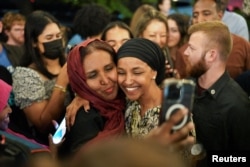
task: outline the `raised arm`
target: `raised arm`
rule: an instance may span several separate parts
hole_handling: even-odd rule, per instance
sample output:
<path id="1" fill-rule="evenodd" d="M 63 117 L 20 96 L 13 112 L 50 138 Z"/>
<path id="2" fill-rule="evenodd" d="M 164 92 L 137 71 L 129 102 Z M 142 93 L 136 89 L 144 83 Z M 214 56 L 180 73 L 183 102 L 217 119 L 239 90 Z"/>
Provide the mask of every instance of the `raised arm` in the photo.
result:
<path id="1" fill-rule="evenodd" d="M 76 95 L 72 102 L 67 106 L 66 111 L 66 116 L 65 114 L 66 120 L 66 125 L 69 131 L 70 129 L 70 127 L 74 124 L 75 120 L 75 118 L 76 114 L 80 107 L 84 107 L 85 111 L 88 111 L 90 108 L 89 103 L 90 102 Z"/>
<path id="2" fill-rule="evenodd" d="M 21 109 L 23 109 L 27 119 L 32 125 L 36 127 L 36 129 L 42 133 L 47 133 L 51 125 L 52 120 L 57 120 L 63 113 L 66 88 L 68 84 L 67 65 L 64 65 L 61 70 L 56 80 L 55 85 L 56 85 L 53 89 L 50 97 L 45 93 L 46 89 L 44 85 L 44 81 L 41 80 L 41 76 L 36 72 L 34 71 L 29 74 L 28 70 L 24 68 L 19 71 L 19 74 L 17 73 L 13 75 L 13 88 L 17 105 L 20 105 Z M 21 75 L 22 72 L 26 72 L 27 74 Z"/>

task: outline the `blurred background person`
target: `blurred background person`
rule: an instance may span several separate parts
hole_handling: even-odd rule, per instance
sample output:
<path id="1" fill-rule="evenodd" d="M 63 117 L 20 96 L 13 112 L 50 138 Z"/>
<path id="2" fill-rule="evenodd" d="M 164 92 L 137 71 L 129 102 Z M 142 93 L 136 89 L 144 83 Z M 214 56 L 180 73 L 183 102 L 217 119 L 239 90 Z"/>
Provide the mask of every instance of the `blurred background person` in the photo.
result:
<path id="1" fill-rule="evenodd" d="M 167 16 L 170 14 L 171 8 L 171 0 L 157 0 L 156 9 L 163 13 L 166 17 Z"/>
<path id="2" fill-rule="evenodd" d="M 2 18 L 3 30 L 3 32 L 6 37 L 6 44 L 10 45 L 21 46 L 24 44 L 24 34 L 25 18 L 22 14 L 14 12 L 6 12 Z"/>
<path id="3" fill-rule="evenodd" d="M 243 89 L 248 95 L 248 96 L 250 100 L 250 70 L 246 71 L 241 74 L 235 78 L 235 80 Z"/>
<path id="4" fill-rule="evenodd" d="M 250 1 L 248 0 L 243 0 L 242 9 L 243 13 L 244 13 L 249 16 L 250 14 Z"/>
<path id="5" fill-rule="evenodd" d="M 167 46 L 168 32 L 169 34 L 168 26 L 167 17 L 160 12 L 155 9 L 145 11 L 138 20 L 135 27 L 135 31 L 133 32 L 134 36 L 135 37 L 140 38 L 144 38 L 152 41 L 156 43 L 162 50 L 164 54 L 166 61 L 165 63 L 166 67 L 165 77 L 173 77 L 178 75 L 178 71 L 175 67 L 175 63 L 174 61 L 171 57 L 169 53 L 169 50 Z"/>
<path id="6" fill-rule="evenodd" d="M 84 4 L 76 13 L 74 17 L 72 28 L 72 36 L 69 40 L 67 46 L 67 53 L 71 47 L 87 39 L 95 38 L 100 39 L 101 35 L 101 34 L 103 30 L 111 20 L 111 15 L 106 8 L 97 4 Z"/>
<path id="7" fill-rule="evenodd" d="M 228 11 L 227 8 L 229 0 L 220 0 L 222 1 L 221 6 L 222 11 L 224 11 L 223 14 L 222 20 L 229 28 L 230 32 L 239 36 L 240 36 L 248 41 L 249 41 L 249 31 L 247 23 L 245 18 L 239 14 L 235 12 Z"/>
<path id="8" fill-rule="evenodd" d="M 179 65 L 177 61 L 176 63 L 176 58 L 177 52 L 180 47 L 187 42 L 188 38 L 188 34 L 187 33 L 190 22 L 190 17 L 187 15 L 182 14 L 178 13 L 174 13 L 167 16 L 168 28 L 168 35 L 167 44 L 169 51 L 169 53 L 171 57 L 174 62 L 176 68 L 179 69 L 183 67 L 181 66 L 177 66 Z"/>
<path id="9" fill-rule="evenodd" d="M 16 146 L 24 144 L 23 145 L 23 147 L 26 147 L 30 149 L 31 150 L 39 150 L 42 152 L 50 153 L 48 147 L 39 143 L 38 143 L 34 140 L 28 138 L 21 134 L 11 130 L 9 127 L 10 120 L 10 116 L 12 112 L 12 110 L 9 105 L 8 102 L 8 101 L 12 87 L 7 83 L 4 80 L 0 79 L 0 90 L 1 94 L 0 101 L 0 139 L 1 140 L 3 136 L 6 137 L 7 141 L 10 140 L 16 141 Z M 5 144 L 3 140 L 1 143 L 1 144 Z"/>
<path id="10" fill-rule="evenodd" d="M 104 28 L 104 29 L 102 33 L 101 40 L 103 40 L 105 41 L 113 47 L 116 52 L 117 52 L 120 47 L 128 40 L 134 37 L 128 25 L 125 23 L 121 21 L 114 21 L 110 23 Z"/>
<path id="11" fill-rule="evenodd" d="M 177 152 L 171 151 L 167 148 L 152 141 L 133 140 L 125 138 L 122 138 L 117 140 L 103 141 L 94 145 L 83 152 L 73 164 L 72 167 L 101 167 L 105 166 L 114 167 L 174 167 L 187 167 L 190 165 L 180 157 Z"/>
<path id="12" fill-rule="evenodd" d="M 48 134 L 53 132 L 54 128 L 52 124 L 52 120 L 60 121 L 64 115 L 65 109 L 65 103 L 67 96 L 68 77 L 67 74 L 66 66 L 63 67 L 66 60 L 63 45 L 62 33 L 60 27 L 60 23 L 50 13 L 43 11 L 33 11 L 27 18 L 25 28 L 25 52 L 22 64 L 18 66 L 13 74 L 13 91 L 16 105 L 22 110 L 29 125 L 29 129 L 20 126 L 20 132 L 36 140 L 41 143 L 48 144 Z"/>
<path id="13" fill-rule="evenodd" d="M 24 35 L 25 17 L 22 15 L 18 13 L 14 12 L 6 12 L 0 22 L 0 30 L 2 38 L 0 44 L 0 65 L 1 65 L 8 69 L 10 73 L 13 73 L 16 66 L 20 64 L 21 57 L 24 53 L 24 46 L 23 48 L 24 40 Z"/>
<path id="14" fill-rule="evenodd" d="M 137 25 L 137 23 L 140 17 L 143 16 L 144 13 L 150 10 L 154 10 L 155 8 L 154 6 L 147 4 L 143 4 L 141 5 L 137 8 L 133 14 L 131 19 L 130 21 L 130 25 L 129 25 L 131 30 L 134 36 L 135 29 Z"/>
<path id="15" fill-rule="evenodd" d="M 242 73 L 250 69 L 250 43 L 241 37 L 238 36 L 238 35 L 232 34 L 233 43 L 233 47 L 228 58 L 227 63 L 227 69 L 230 75 L 233 79 L 235 78 Z M 192 24 L 196 24 L 201 22 L 210 21 L 221 21 L 224 12 L 221 7 L 222 5 L 222 1 L 210 0 L 196 0 L 194 4 L 193 5 L 193 11 Z M 183 62 L 182 65 L 182 69 L 181 71 L 179 70 L 181 77 L 188 77 L 188 75 L 186 69 L 186 64 L 187 60 L 185 60 L 184 51 L 187 47 L 189 45 L 185 44 L 177 51 L 178 56 L 175 58 L 181 59 L 183 60 L 178 60 L 178 62 Z M 206 14 L 206 11 L 208 11 L 208 14 Z"/>

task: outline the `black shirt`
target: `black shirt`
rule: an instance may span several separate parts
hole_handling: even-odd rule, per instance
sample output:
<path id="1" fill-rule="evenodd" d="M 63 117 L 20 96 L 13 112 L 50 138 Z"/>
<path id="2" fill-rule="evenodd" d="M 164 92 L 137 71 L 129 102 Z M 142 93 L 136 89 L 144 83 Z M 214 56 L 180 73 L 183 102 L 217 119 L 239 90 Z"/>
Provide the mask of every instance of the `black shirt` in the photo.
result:
<path id="1" fill-rule="evenodd" d="M 226 71 L 210 88 L 206 90 L 200 95 L 196 95 L 193 108 L 193 117 L 196 129 L 197 141 L 202 143 L 207 151 L 220 151 L 233 150 L 237 151 L 248 150 L 250 151 L 250 101 L 245 92 L 241 88 L 234 80 L 230 78 L 228 73 Z"/>
<path id="2" fill-rule="evenodd" d="M 82 146 L 95 137 L 99 132 L 103 130 L 105 122 L 105 118 L 102 117 L 97 110 L 91 107 L 89 111 L 88 112 L 84 111 L 83 107 L 78 110 L 78 111 L 75 118 L 75 122 L 74 124 L 66 134 L 65 136 L 65 140 L 59 148 L 59 158 L 62 158 L 72 156 L 79 150 L 81 146 Z"/>

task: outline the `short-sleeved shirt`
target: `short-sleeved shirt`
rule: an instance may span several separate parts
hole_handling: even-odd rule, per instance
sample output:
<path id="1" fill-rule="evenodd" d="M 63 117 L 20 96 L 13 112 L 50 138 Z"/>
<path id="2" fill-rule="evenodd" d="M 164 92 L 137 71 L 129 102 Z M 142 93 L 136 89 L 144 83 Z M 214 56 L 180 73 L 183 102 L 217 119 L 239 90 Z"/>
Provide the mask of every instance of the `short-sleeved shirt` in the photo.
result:
<path id="1" fill-rule="evenodd" d="M 16 67 L 15 71 L 13 74 L 13 90 L 15 98 L 15 102 L 17 106 L 18 106 L 22 109 L 31 105 L 32 103 L 41 101 L 49 99 L 52 93 L 53 87 L 55 83 L 55 79 L 44 81 L 40 76 L 37 71 L 34 70 L 30 68 L 22 67 Z"/>
<path id="2" fill-rule="evenodd" d="M 142 138 L 146 135 L 154 128 L 158 126 L 159 122 L 159 117 L 161 106 L 157 106 L 147 110 L 143 116 L 141 116 L 140 111 L 140 104 L 137 102 L 139 101 L 130 101 L 129 103 L 128 101 L 127 108 L 125 114 L 125 127 L 127 135 L 136 138 Z"/>

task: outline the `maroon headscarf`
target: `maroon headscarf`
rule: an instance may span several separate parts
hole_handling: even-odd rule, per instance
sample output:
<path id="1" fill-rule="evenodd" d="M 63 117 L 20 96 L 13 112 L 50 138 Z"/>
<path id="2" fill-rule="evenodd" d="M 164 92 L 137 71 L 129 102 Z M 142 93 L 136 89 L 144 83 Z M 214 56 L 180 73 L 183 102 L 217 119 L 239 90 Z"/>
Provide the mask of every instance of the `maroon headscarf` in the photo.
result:
<path id="1" fill-rule="evenodd" d="M 116 135 L 122 134 L 124 131 L 124 116 L 123 112 L 125 108 L 125 97 L 120 91 L 115 99 L 111 101 L 107 101 L 101 98 L 96 92 L 89 88 L 86 82 L 86 76 L 83 68 L 83 64 L 80 53 L 80 47 L 86 47 L 93 42 L 105 43 L 103 44 L 108 45 L 106 42 L 99 40 L 91 40 L 87 40 L 75 46 L 69 53 L 67 61 L 67 68 L 69 79 L 70 84 L 73 91 L 78 95 L 83 98 L 89 101 L 92 107 L 96 108 L 102 116 L 106 118 L 105 126 L 103 131 L 99 132 L 99 133 L 91 142 Z"/>

